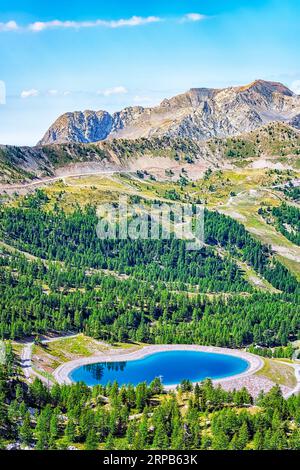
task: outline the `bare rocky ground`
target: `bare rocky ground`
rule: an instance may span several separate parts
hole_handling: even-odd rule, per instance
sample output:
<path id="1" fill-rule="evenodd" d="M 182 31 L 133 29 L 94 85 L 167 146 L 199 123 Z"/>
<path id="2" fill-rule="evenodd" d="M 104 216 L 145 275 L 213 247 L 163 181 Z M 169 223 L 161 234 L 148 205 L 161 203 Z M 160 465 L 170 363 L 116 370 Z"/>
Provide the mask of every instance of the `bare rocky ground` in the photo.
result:
<path id="1" fill-rule="evenodd" d="M 259 394 L 262 390 L 266 393 L 270 391 L 274 386 L 274 382 L 265 377 L 262 377 L 255 375 L 250 376 L 237 379 L 233 379 L 224 383 L 220 382 L 216 382 L 221 384 L 222 388 L 228 391 L 234 390 L 239 390 L 245 387 L 254 398 L 257 398 Z M 284 396 L 290 393 L 292 389 L 284 385 L 280 385 L 280 387 Z"/>

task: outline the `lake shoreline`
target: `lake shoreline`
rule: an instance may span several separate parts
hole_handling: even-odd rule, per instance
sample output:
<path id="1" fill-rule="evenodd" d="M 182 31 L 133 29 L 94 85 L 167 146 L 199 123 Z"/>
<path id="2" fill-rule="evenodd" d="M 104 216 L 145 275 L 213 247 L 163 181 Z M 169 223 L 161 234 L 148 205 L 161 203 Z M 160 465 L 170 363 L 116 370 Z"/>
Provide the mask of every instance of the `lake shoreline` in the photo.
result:
<path id="1" fill-rule="evenodd" d="M 213 380 L 213 383 L 222 385 L 232 381 L 236 381 L 251 376 L 260 370 L 263 366 L 263 360 L 258 356 L 240 350 L 210 346 L 190 345 L 148 345 L 134 352 L 111 350 L 107 352 L 94 355 L 90 357 L 84 357 L 70 361 L 59 366 L 53 373 L 55 380 L 60 384 L 70 384 L 74 383 L 70 377 L 72 371 L 82 366 L 94 364 L 102 362 L 122 362 L 135 361 L 156 353 L 171 351 L 196 351 L 238 357 L 247 361 L 248 367 L 244 372 L 218 379 Z M 164 386 L 165 390 L 175 390 L 178 384 L 174 385 Z"/>

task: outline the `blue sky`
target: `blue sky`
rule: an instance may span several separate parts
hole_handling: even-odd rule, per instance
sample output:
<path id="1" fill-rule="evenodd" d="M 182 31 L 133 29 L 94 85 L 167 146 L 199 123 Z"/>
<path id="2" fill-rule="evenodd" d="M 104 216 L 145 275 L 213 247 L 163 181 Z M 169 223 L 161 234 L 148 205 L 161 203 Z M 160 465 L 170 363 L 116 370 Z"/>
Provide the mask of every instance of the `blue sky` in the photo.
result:
<path id="1" fill-rule="evenodd" d="M 247 83 L 257 78 L 280 81 L 291 87 L 300 94 L 300 0 L 159 0 L 146 1 L 124 0 L 97 1 L 87 0 L 54 0 L 46 2 L 35 0 L 0 0 L 0 80 L 6 84 L 6 104 L 1 104 L 1 91 L 4 87 L 0 82 L 0 144 L 30 145 L 36 143 L 53 121 L 63 112 L 88 109 L 106 109 L 111 112 L 132 105 L 152 106 L 164 99 L 193 87 L 221 87 Z"/>

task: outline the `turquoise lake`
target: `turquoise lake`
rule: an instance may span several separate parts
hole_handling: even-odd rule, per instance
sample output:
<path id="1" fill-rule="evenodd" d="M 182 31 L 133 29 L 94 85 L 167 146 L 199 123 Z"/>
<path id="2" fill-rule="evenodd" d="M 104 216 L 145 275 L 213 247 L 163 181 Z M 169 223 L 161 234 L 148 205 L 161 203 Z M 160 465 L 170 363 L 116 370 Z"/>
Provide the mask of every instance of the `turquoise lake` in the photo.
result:
<path id="1" fill-rule="evenodd" d="M 234 356 L 222 354 L 210 353 L 194 351 L 166 351 L 152 354 L 142 359 L 124 362 L 116 362 L 98 363 L 90 365 L 85 365 L 75 369 L 68 375 L 73 382 L 83 382 L 89 386 L 100 384 L 105 384 L 116 381 L 121 385 L 126 384 L 136 385 L 142 382 L 147 382 L 149 385 L 156 377 L 160 377 L 165 386 L 179 384 L 182 380 L 187 379 L 193 382 L 200 382 L 207 378 L 216 379 L 224 378 L 245 372 L 249 368 L 249 363 L 244 359 Z"/>

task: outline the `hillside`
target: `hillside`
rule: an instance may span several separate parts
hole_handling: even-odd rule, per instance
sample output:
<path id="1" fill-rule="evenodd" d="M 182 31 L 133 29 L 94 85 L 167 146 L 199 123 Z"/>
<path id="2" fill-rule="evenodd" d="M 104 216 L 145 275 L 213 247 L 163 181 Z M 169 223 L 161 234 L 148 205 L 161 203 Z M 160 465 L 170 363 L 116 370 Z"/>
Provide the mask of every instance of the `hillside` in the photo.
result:
<path id="1" fill-rule="evenodd" d="M 279 83 L 258 80 L 246 86 L 220 89 L 200 88 L 194 88 L 185 93 L 163 101 L 158 107 L 144 108 L 140 106 L 129 107 L 113 114 L 103 111 L 90 111 L 67 113 L 59 117 L 42 138 L 39 144 L 78 142 L 86 143 L 115 138 L 137 139 L 143 137 L 148 138 L 165 136 L 187 138 L 203 141 L 213 137 L 226 137 L 254 130 L 270 121 L 279 121 L 289 123 L 293 126 L 299 128 L 300 102 L 300 97 L 283 85 Z"/>
<path id="2" fill-rule="evenodd" d="M 300 155 L 300 132 L 292 127 L 280 122 L 272 122 L 250 132 L 242 134 L 238 136 L 225 139 L 210 139 L 207 143 L 210 151 L 221 158 L 248 158 L 271 157 L 296 157 Z"/>
<path id="3" fill-rule="evenodd" d="M 114 139 L 91 144 L 74 143 L 45 145 L 33 147 L 22 147 L 4 146 L 0 147 L 0 183 L 5 184 L 27 181 L 36 178 L 52 177 L 60 174 L 60 170 L 67 168 L 71 169 L 75 166 L 76 174 L 80 165 L 85 164 L 85 172 L 118 171 L 150 171 L 154 168 L 161 169 L 159 176 L 165 178 L 165 172 L 171 169 L 175 176 L 179 175 L 183 168 L 191 178 L 198 177 L 208 168 L 233 168 L 253 164 L 257 161 L 266 167 L 278 163 L 297 168 L 299 164 L 300 146 L 300 132 L 284 123 L 271 122 L 254 131 L 237 136 L 223 139 L 212 138 L 204 142 L 186 138 L 154 137 L 150 139 L 141 138 L 133 140 L 127 139 Z M 263 162 L 264 158 L 270 158 L 271 162 Z"/>
<path id="4" fill-rule="evenodd" d="M 0 181 L 4 184 L 27 181 L 35 178 L 48 177 L 55 175 L 56 169 L 77 162 L 91 162 L 99 163 L 102 170 L 113 161 L 113 156 L 111 156 L 99 146 L 76 144 L 68 144 L 66 145 L 60 145 L 29 147 L 24 147 L 4 146 L 0 147 Z"/>

